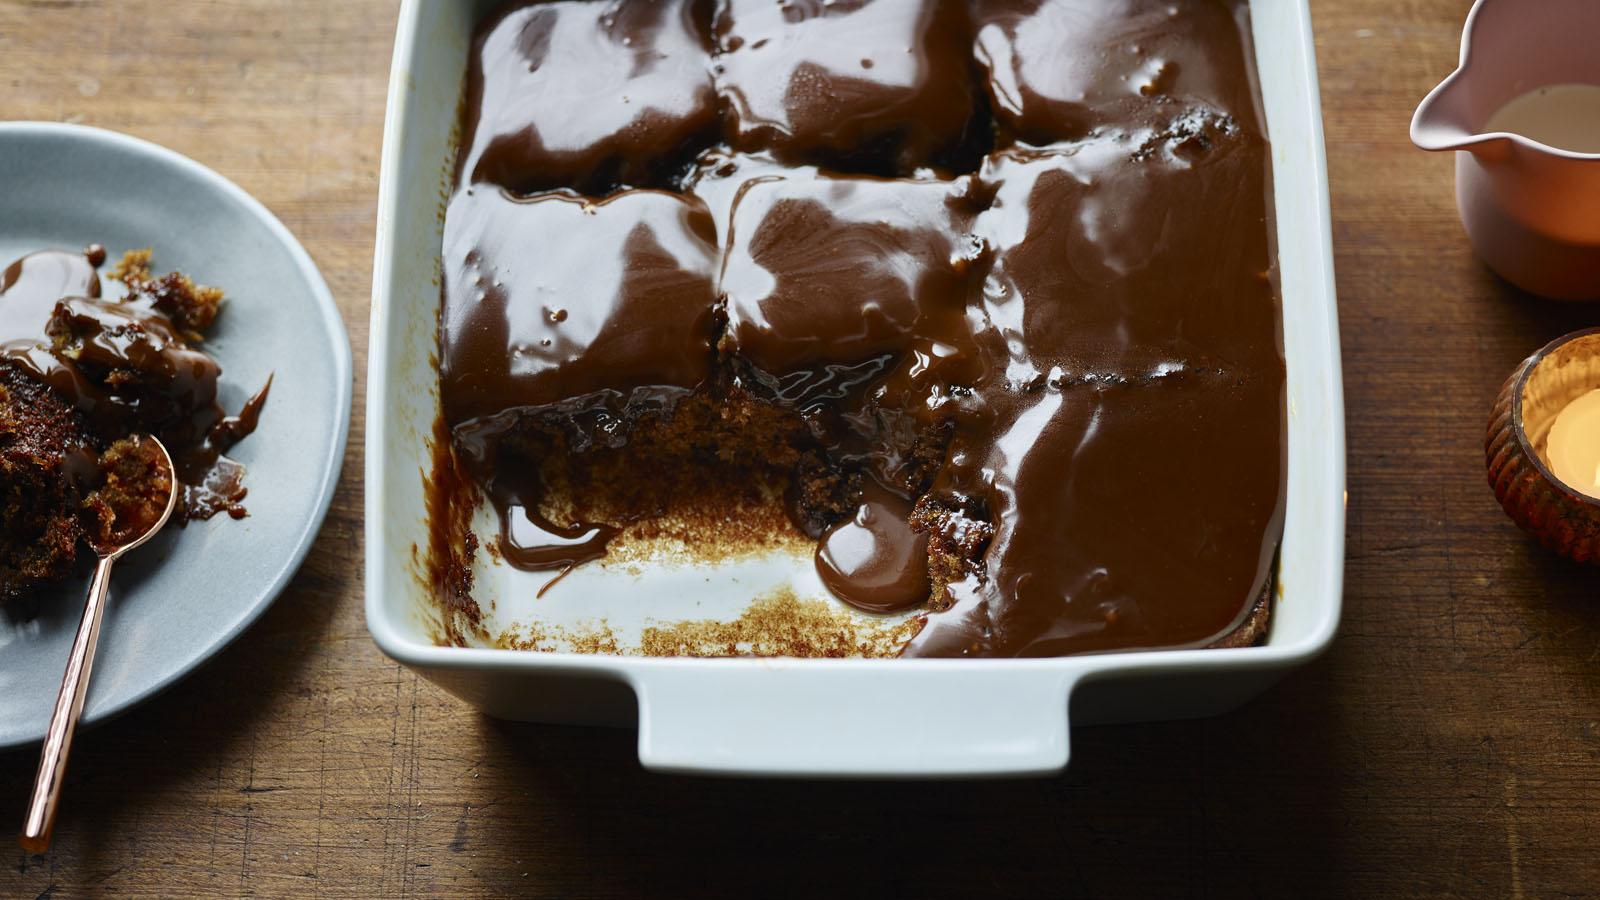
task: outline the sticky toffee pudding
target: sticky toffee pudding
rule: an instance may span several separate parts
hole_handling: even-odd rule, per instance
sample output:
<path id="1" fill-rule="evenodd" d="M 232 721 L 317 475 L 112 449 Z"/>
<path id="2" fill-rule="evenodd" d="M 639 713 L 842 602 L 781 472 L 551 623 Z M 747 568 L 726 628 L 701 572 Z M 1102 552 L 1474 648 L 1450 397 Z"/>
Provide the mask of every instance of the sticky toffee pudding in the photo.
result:
<path id="1" fill-rule="evenodd" d="M 834 0 L 742 0 L 645 4 L 570 1 L 506 6 L 480 28 L 470 66 L 458 184 L 445 216 L 440 354 L 442 412 L 431 484 L 429 570 L 448 612 L 447 640 L 477 625 L 470 511 L 486 499 L 498 513 L 501 531 L 491 552 L 517 568 L 557 572 L 602 556 L 621 527 L 669 514 L 713 480 L 782 506 L 793 528 L 815 541 L 818 575 L 839 600 L 871 613 L 911 612 L 917 620 L 903 656 L 1008 657 L 1255 643 L 1264 636 L 1284 503 L 1284 370 L 1273 250 L 1269 152 L 1259 108 L 1244 0 Z"/>

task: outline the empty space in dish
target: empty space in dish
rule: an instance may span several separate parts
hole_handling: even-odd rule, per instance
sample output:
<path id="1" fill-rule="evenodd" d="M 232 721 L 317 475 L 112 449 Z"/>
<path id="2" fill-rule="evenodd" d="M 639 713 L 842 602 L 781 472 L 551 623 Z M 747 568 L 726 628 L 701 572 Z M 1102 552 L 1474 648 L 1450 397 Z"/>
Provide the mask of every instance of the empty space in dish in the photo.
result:
<path id="1" fill-rule="evenodd" d="M 498 646 L 558 651 L 681 656 L 779 655 L 800 656 L 893 656 L 910 634 L 915 612 L 873 616 L 834 599 L 822 584 L 812 562 L 813 541 L 786 527 L 781 531 L 768 527 L 769 534 L 729 542 L 725 554 L 716 543 L 687 552 L 678 540 L 631 539 L 626 533 L 610 545 L 606 557 L 576 566 L 567 573 L 520 571 L 481 551 L 476 561 L 474 595 L 482 609 L 484 630 Z M 483 546 L 495 539 L 498 528 L 493 511 L 480 506 L 473 528 Z"/>

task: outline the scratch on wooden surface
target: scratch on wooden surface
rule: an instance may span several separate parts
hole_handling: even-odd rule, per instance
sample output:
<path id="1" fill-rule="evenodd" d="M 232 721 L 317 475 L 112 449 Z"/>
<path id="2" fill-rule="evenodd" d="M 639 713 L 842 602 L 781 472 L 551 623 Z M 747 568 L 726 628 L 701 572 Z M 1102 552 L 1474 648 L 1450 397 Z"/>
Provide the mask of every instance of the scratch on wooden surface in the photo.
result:
<path id="1" fill-rule="evenodd" d="M 468 821 L 472 807 L 470 803 L 464 803 L 462 814 L 457 820 L 453 836 L 448 845 L 449 852 L 460 853 L 466 851 L 468 839 Z"/>
<path id="2" fill-rule="evenodd" d="M 418 704 L 419 678 L 413 673 L 408 673 L 411 685 L 411 697 L 408 739 L 406 745 L 409 749 L 407 773 L 408 783 L 406 809 L 406 828 L 401 873 L 405 894 L 410 895 L 415 885 L 416 869 L 411 865 L 412 853 L 416 843 L 417 808 L 421 805 L 415 800 L 420 781 L 419 767 L 421 754 L 418 744 Z"/>
<path id="3" fill-rule="evenodd" d="M 1511 895 L 1514 900 L 1523 900 L 1524 896 L 1521 874 L 1520 845 L 1517 822 L 1517 779 L 1515 774 L 1508 774 L 1505 784 L 1505 805 L 1507 809 L 1506 838 L 1510 867 Z"/>
<path id="4" fill-rule="evenodd" d="M 395 799 L 395 780 L 401 764 L 400 730 L 400 700 L 404 681 L 405 669 L 397 663 L 393 663 L 395 673 L 394 696 L 390 714 L 391 728 L 391 753 L 390 764 L 386 777 L 386 794 L 384 808 L 384 823 L 383 827 L 385 867 L 381 877 L 386 885 L 392 873 L 399 874 L 401 867 L 388 859 L 391 853 L 396 853 L 392 831 L 396 808 Z M 403 882 L 388 891 L 393 894 L 399 894 L 404 887 Z"/>
<path id="5" fill-rule="evenodd" d="M 250 854 L 252 834 L 254 826 L 254 803 L 247 801 L 244 806 L 244 819 L 239 880 L 242 891 L 250 888 Z M 257 740 L 254 731 L 251 738 L 246 786 L 253 784 L 257 757 Z"/>
<path id="6" fill-rule="evenodd" d="M 213 775 L 212 822 L 209 850 L 207 860 L 207 870 L 215 871 L 218 844 L 221 832 L 222 806 L 222 778 L 223 762 L 220 755 Z"/>
<path id="7" fill-rule="evenodd" d="M 330 700 L 328 692 L 323 692 L 320 697 L 320 705 L 322 722 L 318 737 L 318 792 L 317 819 L 314 835 L 311 875 L 313 879 L 321 878 L 322 848 L 323 832 L 326 819 L 327 781 L 328 768 L 327 759 L 327 745 L 331 727 L 330 714 Z M 333 655 L 324 655 L 321 664 L 321 680 L 325 683 L 334 683 L 331 677 Z"/>
<path id="8" fill-rule="evenodd" d="M 140 810 L 135 815 L 129 839 L 129 864 L 116 867 L 110 874 L 114 874 L 128 868 L 136 868 L 142 856 L 143 850 L 143 840 L 145 833 L 145 820 L 144 811 Z"/>

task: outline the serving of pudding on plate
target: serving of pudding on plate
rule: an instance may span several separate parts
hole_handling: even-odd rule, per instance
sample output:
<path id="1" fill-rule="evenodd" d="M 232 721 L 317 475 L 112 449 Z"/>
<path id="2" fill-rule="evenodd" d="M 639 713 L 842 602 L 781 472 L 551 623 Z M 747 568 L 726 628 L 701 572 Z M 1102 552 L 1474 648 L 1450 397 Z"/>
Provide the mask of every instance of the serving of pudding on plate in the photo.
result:
<path id="1" fill-rule="evenodd" d="M 72 574 L 87 543 L 111 543 L 117 520 L 140 519 L 139 509 L 164 509 L 170 485 L 154 444 L 133 439 L 137 434 L 153 434 L 169 447 L 183 491 L 175 517 L 202 520 L 223 511 L 236 518 L 245 516 L 243 467 L 222 454 L 254 430 L 268 391 L 265 386 L 235 415 L 227 415 L 216 398 L 221 366 L 197 347 L 217 316 L 224 296 L 220 289 L 201 286 L 179 273 L 152 274 L 149 250 L 127 252 L 108 274 L 126 290 L 122 297 L 104 297 L 98 269 L 106 260 L 106 249 L 95 244 L 82 252 L 43 250 L 17 259 L 0 275 L 0 601 L 17 601 Z"/>
<path id="2" fill-rule="evenodd" d="M 817 574 L 837 601 L 869 613 L 911 615 L 893 654 L 933 657 L 1005 657 L 1252 644 L 1265 635 L 1285 498 L 1284 378 L 1266 142 L 1255 84 L 1246 4 L 1232 0 L 725 1 L 622 3 L 572 1 L 506 5 L 481 23 L 470 58 L 456 186 L 445 213 L 439 354 L 441 418 L 431 482 L 428 574 L 444 609 L 445 642 L 484 639 L 473 581 L 482 553 L 517 568 L 557 573 L 605 559 L 622 540 L 675 522 L 710 558 L 738 541 L 725 523 L 780 508 L 783 528 L 814 543 Z M 471 521 L 481 503 L 494 509 L 499 533 L 481 548 Z M 707 507 L 721 509 L 723 527 L 695 529 Z"/>

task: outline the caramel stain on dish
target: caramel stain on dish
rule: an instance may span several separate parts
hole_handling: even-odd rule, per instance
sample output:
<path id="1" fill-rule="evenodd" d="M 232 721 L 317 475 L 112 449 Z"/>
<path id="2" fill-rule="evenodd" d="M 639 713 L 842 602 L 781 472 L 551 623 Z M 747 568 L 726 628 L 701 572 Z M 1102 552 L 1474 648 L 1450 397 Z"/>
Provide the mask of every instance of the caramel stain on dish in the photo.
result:
<path id="1" fill-rule="evenodd" d="M 801 598 L 789 590 L 781 590 L 756 601 L 733 621 L 689 620 L 647 627 L 642 632 L 640 654 L 658 657 L 796 657 L 807 658 L 894 657 L 918 627 L 914 620 L 874 623 L 866 622 L 826 600 Z"/>
<path id="2" fill-rule="evenodd" d="M 480 543 L 472 528 L 472 514 L 479 500 L 478 490 L 457 464 L 447 427 L 442 418 L 437 418 L 429 448 L 432 458 L 431 472 L 423 475 L 425 509 L 430 527 L 425 570 L 421 575 L 422 585 L 440 604 L 439 644 L 467 647 L 469 634 L 485 640 L 488 636 L 482 625 L 482 610 L 472 596 L 474 580 L 473 562 Z"/>
<path id="3" fill-rule="evenodd" d="M 604 619 L 597 622 L 569 627 L 540 623 L 533 623 L 503 632 L 489 643 L 497 648 L 549 652 L 564 652 L 589 655 L 627 655 L 609 624 Z"/>

